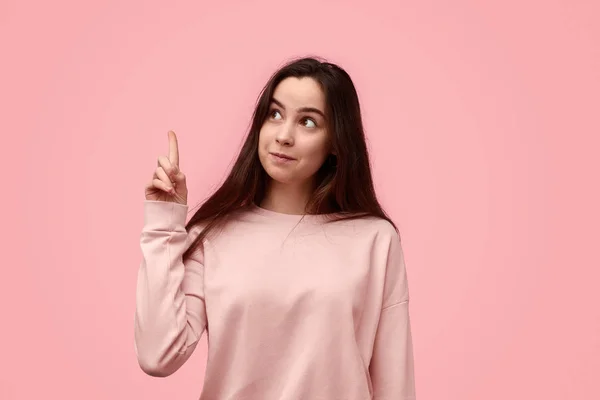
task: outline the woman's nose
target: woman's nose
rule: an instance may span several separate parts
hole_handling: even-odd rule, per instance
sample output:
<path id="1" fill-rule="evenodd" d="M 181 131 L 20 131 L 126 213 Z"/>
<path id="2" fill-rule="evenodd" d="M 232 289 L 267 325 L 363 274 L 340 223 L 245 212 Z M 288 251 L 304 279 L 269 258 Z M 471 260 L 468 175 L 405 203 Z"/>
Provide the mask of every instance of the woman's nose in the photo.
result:
<path id="1" fill-rule="evenodd" d="M 282 145 L 292 145 L 293 143 L 293 127 L 289 124 L 285 124 L 280 127 L 280 128 L 277 134 L 276 139 L 277 143 L 281 144 Z"/>

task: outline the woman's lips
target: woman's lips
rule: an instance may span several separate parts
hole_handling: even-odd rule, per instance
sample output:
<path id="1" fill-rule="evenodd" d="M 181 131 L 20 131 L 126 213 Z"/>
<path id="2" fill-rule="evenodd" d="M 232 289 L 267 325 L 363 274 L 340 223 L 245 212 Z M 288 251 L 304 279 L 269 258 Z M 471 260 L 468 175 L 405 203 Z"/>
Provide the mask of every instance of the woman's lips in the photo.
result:
<path id="1" fill-rule="evenodd" d="M 285 155 L 281 155 L 278 153 L 270 153 L 271 158 L 273 158 L 273 160 L 279 163 L 288 163 L 295 160 L 295 159 Z"/>

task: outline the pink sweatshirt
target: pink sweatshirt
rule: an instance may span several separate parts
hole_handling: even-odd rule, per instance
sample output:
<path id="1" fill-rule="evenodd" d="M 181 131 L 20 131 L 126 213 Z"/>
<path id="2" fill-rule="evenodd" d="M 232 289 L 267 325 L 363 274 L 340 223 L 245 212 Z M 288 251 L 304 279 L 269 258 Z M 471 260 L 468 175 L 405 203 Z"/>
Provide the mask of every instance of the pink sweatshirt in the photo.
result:
<path id="1" fill-rule="evenodd" d="M 182 255 L 202 228 L 195 228 L 188 234 L 185 229 L 188 206 L 167 202 L 144 200 L 145 220 L 141 237 L 142 260 L 138 275 L 135 320 L 135 349 L 140 366 L 148 375 L 164 377 L 174 373 L 192 354 L 202 334 L 206 331 L 208 340 L 208 358 L 201 400 L 415 400 L 415 386 L 407 275 L 399 236 L 387 221 L 375 217 L 324 225 L 324 216 L 308 215 L 298 224 L 302 216 L 283 214 L 257 207 L 239 214 L 220 231 L 214 232 L 190 258 L 182 263 Z"/>

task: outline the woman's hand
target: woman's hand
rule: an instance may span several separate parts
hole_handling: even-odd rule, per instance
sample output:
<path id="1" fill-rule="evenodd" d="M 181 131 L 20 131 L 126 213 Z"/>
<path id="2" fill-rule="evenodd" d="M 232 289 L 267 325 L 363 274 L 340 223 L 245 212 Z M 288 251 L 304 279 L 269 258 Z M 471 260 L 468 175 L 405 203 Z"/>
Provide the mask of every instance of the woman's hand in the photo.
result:
<path id="1" fill-rule="evenodd" d="M 173 131 L 168 131 L 169 145 L 169 156 L 158 156 L 158 166 L 155 171 L 151 182 L 145 186 L 145 191 L 146 200 L 173 202 L 185 205 L 187 204 L 187 191 L 185 174 L 179 170 L 179 156 L 177 138 Z"/>

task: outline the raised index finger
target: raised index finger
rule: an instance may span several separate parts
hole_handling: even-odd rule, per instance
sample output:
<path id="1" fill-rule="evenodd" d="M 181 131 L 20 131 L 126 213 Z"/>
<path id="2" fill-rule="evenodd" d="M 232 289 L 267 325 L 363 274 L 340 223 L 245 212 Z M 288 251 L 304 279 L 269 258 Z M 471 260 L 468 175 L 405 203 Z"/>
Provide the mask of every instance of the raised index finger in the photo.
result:
<path id="1" fill-rule="evenodd" d="M 178 166 L 179 162 L 178 144 L 176 135 L 173 131 L 169 131 L 168 135 L 169 137 L 169 161 L 173 164 Z"/>

